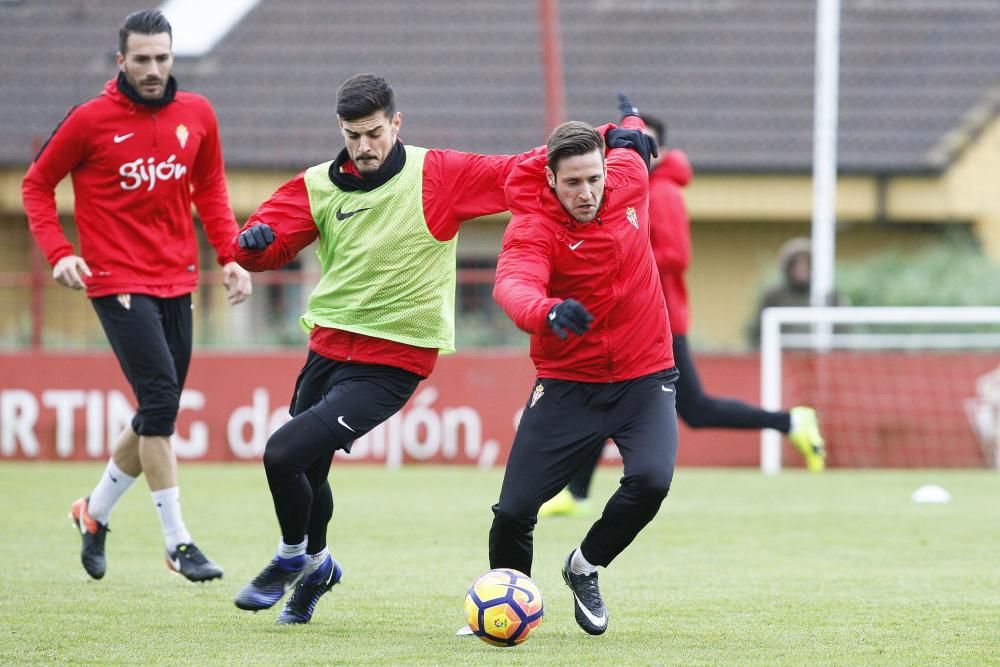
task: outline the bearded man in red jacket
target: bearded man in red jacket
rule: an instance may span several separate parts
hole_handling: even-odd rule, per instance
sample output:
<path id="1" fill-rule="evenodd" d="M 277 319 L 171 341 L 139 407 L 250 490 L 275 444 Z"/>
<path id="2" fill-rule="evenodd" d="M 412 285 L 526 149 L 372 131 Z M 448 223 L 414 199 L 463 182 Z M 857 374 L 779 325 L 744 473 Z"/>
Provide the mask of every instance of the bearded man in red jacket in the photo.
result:
<path id="1" fill-rule="evenodd" d="M 558 126 L 548 137 L 547 154 L 527 160 L 513 170 L 505 185 L 511 217 L 498 261 L 494 297 L 513 321 L 531 335 L 530 352 L 538 373 L 515 435 L 489 537 L 490 565 L 531 573 L 533 531 L 539 507 L 567 483 L 581 464 L 613 438 L 623 456 L 624 472 L 621 484 L 578 548 L 572 549 L 562 568 L 563 579 L 573 592 L 576 621 L 586 633 L 597 635 L 606 631 L 609 617 L 598 586 L 597 566 L 607 567 L 654 517 L 670 488 L 678 444 L 674 386 L 676 379 L 667 310 L 649 241 L 648 166 L 635 151 L 614 149 L 606 153 L 600 134 L 587 124 L 573 121 Z M 622 96 L 623 128 L 642 128 L 638 111 Z"/>
<path id="2" fill-rule="evenodd" d="M 101 95 L 70 110 L 32 163 L 22 183 L 23 202 L 32 234 L 53 267 L 53 279 L 68 288 L 86 290 L 139 405 L 137 413 L 115 444 L 107 468 L 91 494 L 72 503 L 70 516 L 82 535 L 81 561 L 88 575 L 99 580 L 106 571 L 105 540 L 112 508 L 140 474 L 144 473 L 162 524 L 168 567 L 195 582 L 219 578 L 223 573 L 193 542 L 181 516 L 175 454 L 170 443 L 192 350 L 192 294 L 198 282 L 198 250 L 191 212 L 192 201 L 198 209 L 206 234 L 216 252 L 231 304 L 242 302 L 252 292 L 249 274 L 232 259 L 229 243 L 238 226 L 230 207 L 224 179 L 224 167 L 216 119 L 210 103 L 200 95 L 179 91 L 170 73 L 173 62 L 171 25 L 158 10 L 130 13 L 119 31 L 118 77 L 107 82 Z M 74 215 L 82 249 L 78 255 L 61 229 L 54 196 L 55 186 L 70 173 L 75 194 Z"/>

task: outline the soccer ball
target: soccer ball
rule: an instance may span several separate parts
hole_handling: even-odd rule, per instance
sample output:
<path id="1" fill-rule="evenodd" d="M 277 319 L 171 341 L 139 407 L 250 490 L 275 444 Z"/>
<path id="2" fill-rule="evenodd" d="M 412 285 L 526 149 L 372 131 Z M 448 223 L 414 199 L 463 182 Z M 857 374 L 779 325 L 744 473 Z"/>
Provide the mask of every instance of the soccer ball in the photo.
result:
<path id="1" fill-rule="evenodd" d="M 497 646 L 514 646 L 525 641 L 541 622 L 543 614 L 543 603 L 540 591 L 535 583 L 526 575 L 514 569 L 502 568 L 489 571 L 477 578 L 469 588 L 465 599 L 464 608 L 468 625 L 474 634 L 487 643 Z"/>

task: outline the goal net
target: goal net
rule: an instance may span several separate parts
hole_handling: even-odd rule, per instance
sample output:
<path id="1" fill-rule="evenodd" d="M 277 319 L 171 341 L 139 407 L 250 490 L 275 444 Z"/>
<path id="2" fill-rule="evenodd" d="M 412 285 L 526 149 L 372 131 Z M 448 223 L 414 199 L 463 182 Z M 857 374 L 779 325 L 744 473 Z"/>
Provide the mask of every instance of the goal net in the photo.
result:
<path id="1" fill-rule="evenodd" d="M 761 405 L 772 410 L 807 404 L 817 409 L 828 452 L 829 467 L 1000 467 L 1000 307 L 912 307 L 845 307 L 767 308 L 762 315 L 761 344 Z M 800 466 L 797 454 L 778 431 L 764 430 L 761 437 L 761 469 L 768 474 L 778 473 L 783 461 Z"/>

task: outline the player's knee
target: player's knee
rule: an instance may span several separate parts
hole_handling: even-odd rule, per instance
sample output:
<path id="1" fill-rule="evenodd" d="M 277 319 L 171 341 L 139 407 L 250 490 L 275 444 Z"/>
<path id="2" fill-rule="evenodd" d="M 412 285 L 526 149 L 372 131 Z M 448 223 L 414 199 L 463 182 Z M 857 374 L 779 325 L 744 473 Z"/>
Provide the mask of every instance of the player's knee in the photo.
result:
<path id="1" fill-rule="evenodd" d="M 281 474 L 294 471 L 299 467 L 296 463 L 293 455 L 294 449 L 286 439 L 285 435 L 280 428 L 267 441 L 263 455 L 263 464 L 269 476 L 276 473 Z"/>
<path id="2" fill-rule="evenodd" d="M 519 509 L 515 508 L 502 508 L 499 504 L 493 505 L 494 520 L 493 525 L 498 530 L 507 533 L 517 533 L 524 534 L 532 532 L 537 521 L 537 518 L 533 517 L 530 508 L 526 506 Z"/>
<path id="3" fill-rule="evenodd" d="M 691 411 L 685 414 L 678 412 L 678 414 L 682 421 L 690 428 L 696 429 L 708 427 L 710 425 L 704 414 L 697 411 Z"/>
<path id="4" fill-rule="evenodd" d="M 703 428 L 712 425 L 711 421 L 710 407 L 707 400 L 701 400 L 697 399 L 682 401 L 678 400 L 677 405 L 677 410 L 678 416 L 689 428 Z"/>
<path id="5" fill-rule="evenodd" d="M 650 470 L 641 474 L 630 477 L 629 482 L 637 496 L 646 501 L 660 502 L 668 495 L 670 489 L 672 478 L 672 472 L 667 470 Z"/>
<path id="6" fill-rule="evenodd" d="M 500 509 L 497 504 L 493 506 L 494 518 L 489 534 L 489 555 L 491 568 L 504 567 L 509 567 L 530 575 L 532 562 L 534 518 L 513 515 Z"/>
<path id="7" fill-rule="evenodd" d="M 179 409 L 179 400 L 175 400 L 167 395 L 160 400 L 146 404 L 141 404 L 132 421 L 132 428 L 139 436 L 169 436 L 173 434 Z"/>

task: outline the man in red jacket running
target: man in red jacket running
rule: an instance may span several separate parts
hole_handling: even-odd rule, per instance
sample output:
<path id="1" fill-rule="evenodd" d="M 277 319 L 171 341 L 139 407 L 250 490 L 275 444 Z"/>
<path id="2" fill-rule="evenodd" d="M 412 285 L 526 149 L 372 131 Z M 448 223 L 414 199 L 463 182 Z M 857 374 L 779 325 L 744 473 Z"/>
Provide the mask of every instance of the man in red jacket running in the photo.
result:
<path id="1" fill-rule="evenodd" d="M 238 226 L 229 205 L 218 129 L 211 105 L 200 95 L 179 91 L 170 71 L 173 63 L 171 26 L 159 11 L 130 13 L 119 31 L 118 77 L 107 82 L 101 95 L 70 110 L 32 163 L 22 183 L 23 200 L 32 233 L 53 268 L 53 279 L 69 288 L 86 290 L 138 403 L 137 414 L 116 442 L 104 474 L 91 494 L 72 503 L 71 518 L 82 534 L 81 562 L 89 575 L 100 580 L 106 571 L 105 539 L 113 507 L 139 475 L 144 472 L 162 524 L 169 567 L 190 580 L 201 581 L 222 577 L 222 571 L 193 543 L 181 515 L 175 455 L 170 443 L 192 349 L 192 294 L 198 281 L 198 251 L 191 212 L 192 201 L 197 207 L 209 241 L 215 249 L 231 304 L 242 302 L 252 292 L 249 274 L 232 259 L 229 242 Z M 55 186 L 70 173 L 75 194 L 74 215 L 82 249 L 78 255 L 60 227 L 54 194 Z"/>
<path id="2" fill-rule="evenodd" d="M 547 157 L 535 157 L 517 166 L 506 183 L 508 203 L 513 215 L 505 233 L 493 296 L 518 327 L 531 334 L 530 352 L 538 374 L 515 435 L 489 537 L 490 568 L 509 567 L 530 574 L 533 554 L 532 535 L 539 507 L 567 483 L 581 464 L 613 437 L 622 455 L 625 469 L 621 484 L 578 548 L 572 549 L 562 568 L 563 579 L 573 592 L 576 621 L 586 633 L 597 635 L 607 631 L 608 615 L 598 584 L 597 566 L 607 567 L 655 516 L 671 485 L 678 443 L 675 404 L 676 379 L 667 311 L 649 241 L 647 165 L 631 150 L 609 150 L 605 161 L 601 135 L 585 123 L 570 121 L 559 126 L 548 136 Z M 623 96 L 624 128 L 642 128 L 638 113 Z"/>
<path id="3" fill-rule="evenodd" d="M 646 131 L 657 139 L 661 154 L 651 161 L 649 206 L 650 218 L 650 239 L 668 309 L 673 339 L 673 355 L 680 374 L 677 385 L 677 416 L 691 428 L 774 429 L 786 435 L 803 457 L 808 471 L 821 472 L 825 464 L 825 442 L 820 432 L 815 410 L 807 406 L 796 406 L 787 411 L 768 411 L 758 406 L 734 399 L 710 395 L 703 389 L 687 338 L 691 318 L 685 274 L 690 263 L 692 250 L 690 220 L 681 190 L 691 182 L 693 171 L 685 153 L 680 149 L 666 150 L 666 126 L 660 119 L 642 113 Z M 576 474 L 565 489 L 543 505 L 538 516 L 585 516 L 590 514 L 589 487 L 601 453 L 597 452 Z"/>

